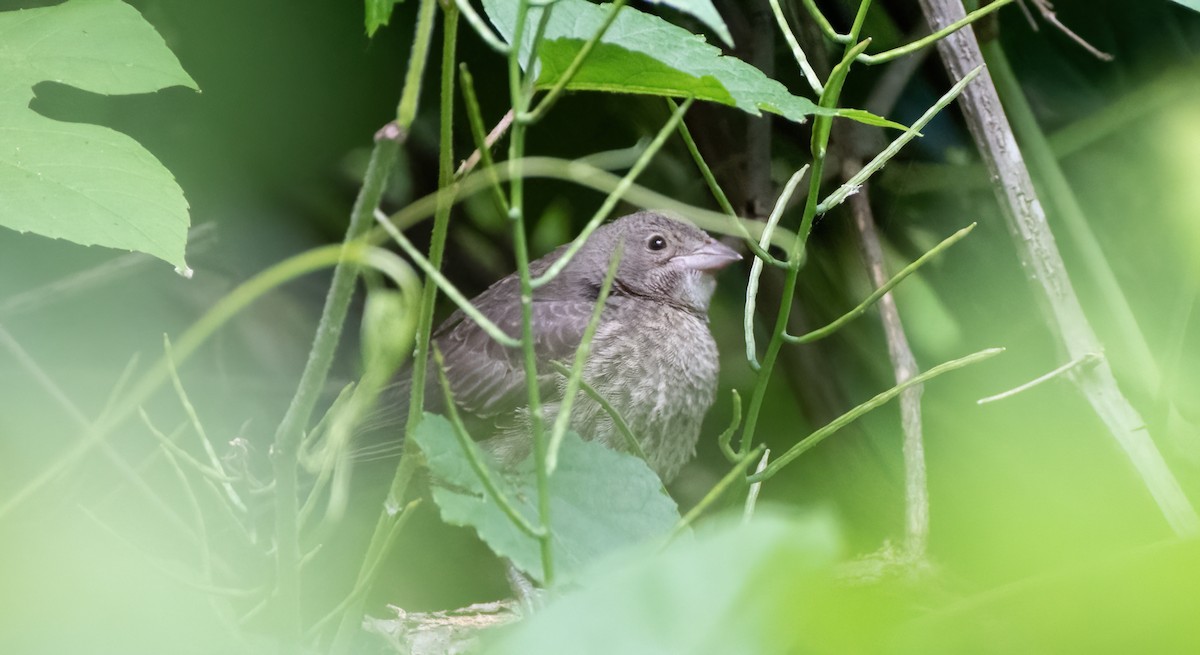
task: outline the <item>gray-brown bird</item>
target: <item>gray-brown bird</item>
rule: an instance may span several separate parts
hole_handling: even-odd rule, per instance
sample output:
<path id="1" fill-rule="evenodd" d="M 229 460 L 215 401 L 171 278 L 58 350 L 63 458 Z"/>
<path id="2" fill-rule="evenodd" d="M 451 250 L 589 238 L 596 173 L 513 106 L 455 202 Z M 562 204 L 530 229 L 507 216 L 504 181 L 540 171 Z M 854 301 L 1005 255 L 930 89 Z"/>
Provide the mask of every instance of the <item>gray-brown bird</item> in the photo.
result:
<path id="1" fill-rule="evenodd" d="M 556 360 L 570 365 L 591 316 L 614 250 L 622 243 L 620 262 L 582 376 L 621 414 L 638 440 L 650 466 L 667 482 L 673 478 L 694 453 L 703 418 L 714 400 L 718 373 L 718 352 L 708 325 L 707 310 L 716 285 L 714 273 L 741 258 L 735 251 L 693 226 L 648 210 L 622 217 L 598 228 L 556 278 L 533 292 L 533 331 L 547 426 L 554 422 L 567 380 L 547 364 Z M 446 373 L 457 405 L 469 415 L 491 425 L 492 435 L 483 445 L 506 466 L 514 465 L 531 452 L 523 351 L 498 344 L 461 311 L 456 311 L 434 333 L 434 341 L 443 354 Z M 472 304 L 506 333 L 519 338 L 521 322 L 519 277 L 514 273 L 500 280 L 472 300 Z M 586 439 L 597 440 L 618 450 L 626 445 L 609 415 L 593 400 L 581 392 L 572 406 L 570 427 Z M 529 264 L 532 276 L 542 274 L 566 251 L 564 246 Z M 440 393 L 431 393 L 427 407 L 436 412 L 441 406 Z M 431 369 L 430 392 L 438 387 Z"/>

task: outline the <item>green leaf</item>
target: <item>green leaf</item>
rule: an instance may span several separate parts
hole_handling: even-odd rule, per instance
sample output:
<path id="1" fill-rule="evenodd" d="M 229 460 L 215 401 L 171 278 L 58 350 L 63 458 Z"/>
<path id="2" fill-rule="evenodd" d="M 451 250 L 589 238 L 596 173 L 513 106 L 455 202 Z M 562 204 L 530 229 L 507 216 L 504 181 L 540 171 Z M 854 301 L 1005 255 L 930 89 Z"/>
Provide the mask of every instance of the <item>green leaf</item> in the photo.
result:
<path id="1" fill-rule="evenodd" d="M 561 653 L 576 655 L 678 653 L 693 655 L 744 653 L 760 655 L 813 652 L 864 652 L 834 647 L 810 634 L 827 622 L 832 611 L 821 605 L 829 596 L 820 592 L 830 586 L 830 572 L 839 549 L 836 527 L 828 516 L 818 515 L 787 519 L 761 514 L 748 524 L 729 522 L 717 529 L 703 532 L 694 540 L 674 544 L 664 552 L 637 552 L 623 558 L 611 558 L 581 577 L 578 591 L 563 596 L 501 636 L 486 653 L 527 655 Z"/>
<path id="2" fill-rule="evenodd" d="M 726 56 L 702 38 L 664 20 L 625 6 L 577 73 L 565 87 L 571 89 L 681 97 L 691 97 L 736 107 L 757 117 L 764 110 L 800 123 L 813 113 L 851 118 L 858 121 L 904 128 L 864 111 L 823 108 L 804 97 L 792 95 L 786 87 L 736 57 Z M 559 0 L 555 3 L 539 49 L 538 88 L 548 88 L 560 79 L 581 47 L 601 26 L 612 7 L 579 0 Z M 516 4 L 505 0 L 483 0 L 484 8 L 501 35 L 511 43 L 516 17 Z M 542 8 L 530 8 L 521 48 L 522 62 L 526 60 Z"/>
<path id="3" fill-rule="evenodd" d="M 669 534 L 680 517 L 675 502 L 664 493 L 658 476 L 640 459 L 582 439 L 574 433 L 568 432 L 559 453 L 558 467 L 550 477 L 552 554 L 560 577 L 570 578 L 600 557 L 618 549 Z M 455 525 L 472 526 L 492 550 L 535 578 L 542 581 L 539 541 L 522 532 L 490 497 L 467 460 L 449 422 L 439 415 L 425 414 L 414 436 L 438 485 L 432 491 L 444 521 Z M 529 522 L 538 526 L 536 474 L 530 457 L 511 472 L 502 472 L 489 454 L 478 449 L 502 492 Z"/>
<path id="4" fill-rule="evenodd" d="M 710 0 L 644 0 L 653 4 L 662 4 L 693 16 L 715 32 L 721 40 L 732 48 L 734 43 L 731 35 L 725 23 Z"/>
<path id="5" fill-rule="evenodd" d="M 73 0 L 61 5 L 0 13 L 0 150 L 0 226 L 83 244 L 141 251 L 167 261 L 187 275 L 184 255 L 189 218 L 187 202 L 170 172 L 132 138 L 101 126 L 53 121 L 29 109 L 35 83 L 52 81 L 103 94 L 149 93 L 168 86 L 197 87 L 156 32 L 133 8 L 117 0 Z"/>
<path id="6" fill-rule="evenodd" d="M 737 107 L 755 116 L 765 109 L 799 122 L 819 109 L 811 100 L 789 94 L 785 87 L 739 59 L 725 56 L 701 37 L 652 15 L 625 6 L 621 11 L 576 76 L 566 87 L 575 90 L 597 90 L 681 97 L 693 95 L 697 98 Z M 538 85 L 545 88 L 557 81 L 584 42 L 598 30 L 611 8 L 607 5 L 595 5 L 584 0 L 559 0 L 554 6 L 539 53 L 540 69 Z M 515 3 L 498 0 L 484 0 L 484 8 L 502 36 L 511 42 L 516 16 Z M 521 47 L 522 61 L 526 59 L 542 9 L 533 7 L 529 13 Z"/>
<path id="7" fill-rule="evenodd" d="M 372 36 L 379 28 L 388 24 L 395 5 L 404 0 L 365 0 L 365 25 L 368 36 Z"/>
<path id="8" fill-rule="evenodd" d="M 1200 0 L 1171 0 L 1180 5 L 1193 10 L 1194 11 L 1200 12 Z"/>

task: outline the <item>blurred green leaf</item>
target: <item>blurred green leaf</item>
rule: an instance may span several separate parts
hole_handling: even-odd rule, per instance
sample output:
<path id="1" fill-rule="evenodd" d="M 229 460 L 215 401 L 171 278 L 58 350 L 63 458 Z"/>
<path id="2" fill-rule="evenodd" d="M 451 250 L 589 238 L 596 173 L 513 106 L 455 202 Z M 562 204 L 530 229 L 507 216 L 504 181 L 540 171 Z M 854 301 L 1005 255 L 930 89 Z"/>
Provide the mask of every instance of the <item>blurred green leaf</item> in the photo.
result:
<path id="1" fill-rule="evenodd" d="M 605 654 L 702 654 L 840 652 L 835 650 L 813 650 L 807 628 L 823 621 L 818 608 L 840 545 L 834 522 L 825 514 L 785 519 L 766 514 L 748 524 L 728 523 L 689 542 L 677 542 L 664 552 L 635 552 L 633 557 L 608 559 L 581 579 L 581 590 L 564 596 L 500 637 L 488 653 L 535 655 L 540 653 Z"/>
<path id="2" fill-rule="evenodd" d="M 368 36 L 372 36 L 379 28 L 388 24 L 395 5 L 404 0 L 365 0 L 365 25 Z"/>
<path id="3" fill-rule="evenodd" d="M 1171 0 L 1180 5 L 1193 10 L 1194 11 L 1200 12 L 1200 0 Z"/>
<path id="4" fill-rule="evenodd" d="M 590 563 L 615 550 L 667 535 L 680 517 L 675 502 L 664 493 L 658 476 L 640 459 L 593 442 L 585 442 L 569 431 L 560 449 L 558 467 L 550 477 L 552 549 L 560 576 L 571 578 Z M 512 523 L 489 496 L 467 460 L 449 422 L 439 415 L 426 414 L 414 435 L 438 484 L 433 493 L 444 520 L 454 525 L 472 526 L 494 551 L 540 581 L 542 577 L 539 543 Z M 517 510 L 536 526 L 538 522 L 536 477 L 531 458 L 527 458 L 511 472 L 502 472 L 491 457 L 480 449 L 480 456 L 492 470 L 492 477 Z"/>
<path id="5" fill-rule="evenodd" d="M 897 652 L 930 654 L 941 653 L 1193 653 L 1200 642 L 1200 624 L 1194 619 L 1200 612 L 1200 594 L 1194 593 L 1200 582 L 1200 544 L 1193 540 L 1160 544 L 1105 558 L 1084 559 L 1051 574 L 1032 577 L 951 602 L 910 623 L 897 633 Z"/>
<path id="6" fill-rule="evenodd" d="M 722 41 L 730 47 L 734 46 L 733 39 L 726 25 L 718 12 L 710 0 L 644 0 L 653 4 L 662 4 L 693 16 L 715 32 Z"/>
<path id="7" fill-rule="evenodd" d="M 187 202 L 170 172 L 152 155 L 130 137 L 101 126 L 53 121 L 29 109 L 35 83 L 51 81 L 102 94 L 149 93 L 169 86 L 197 87 L 159 36 L 134 8 L 118 0 L 74 0 L 60 5 L 0 13 L 0 119 L 5 135 L 0 153 L 0 224 L 22 233 L 31 232 L 78 243 L 140 251 L 158 257 L 186 272 L 185 249 L 189 219 Z"/>
<path id="8" fill-rule="evenodd" d="M 365 301 L 361 328 L 363 348 L 364 368 L 374 365 L 380 366 L 389 371 L 394 371 L 411 351 L 412 316 L 415 312 L 406 306 L 403 293 L 392 289 L 380 288 L 370 291 Z"/>
<path id="9" fill-rule="evenodd" d="M 702 38 L 655 16 L 627 7 L 620 12 L 580 69 L 567 85 L 567 89 L 696 98 L 736 107 L 755 116 L 764 110 L 800 123 L 813 113 L 844 116 L 858 121 L 904 128 L 861 110 L 823 109 L 806 98 L 793 95 L 780 83 L 768 77 L 756 68 L 734 57 L 726 56 Z M 549 19 L 539 51 L 538 87 L 550 87 L 562 76 L 581 47 L 602 25 L 610 9 L 608 5 L 596 5 L 583 0 L 558 0 Z M 502 36 L 511 41 L 516 18 L 516 4 L 499 0 L 484 0 L 484 8 Z M 522 61 L 526 59 L 542 9 L 531 7 L 521 45 Z"/>

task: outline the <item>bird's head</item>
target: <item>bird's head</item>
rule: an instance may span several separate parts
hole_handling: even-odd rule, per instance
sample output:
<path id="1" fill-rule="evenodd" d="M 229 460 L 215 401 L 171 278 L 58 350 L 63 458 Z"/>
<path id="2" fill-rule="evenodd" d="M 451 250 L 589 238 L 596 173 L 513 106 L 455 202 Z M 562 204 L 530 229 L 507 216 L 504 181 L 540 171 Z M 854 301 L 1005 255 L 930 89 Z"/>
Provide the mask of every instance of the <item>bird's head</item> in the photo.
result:
<path id="1" fill-rule="evenodd" d="M 619 244 L 623 247 L 614 287 L 614 293 L 624 293 L 666 302 L 700 314 L 706 313 L 715 287 L 714 273 L 742 258 L 739 254 L 694 226 L 651 211 L 644 211 L 622 217 L 597 229 L 587 241 L 577 257 L 580 265 L 577 271 L 586 271 L 591 285 L 598 288 L 602 281 L 612 254 Z"/>

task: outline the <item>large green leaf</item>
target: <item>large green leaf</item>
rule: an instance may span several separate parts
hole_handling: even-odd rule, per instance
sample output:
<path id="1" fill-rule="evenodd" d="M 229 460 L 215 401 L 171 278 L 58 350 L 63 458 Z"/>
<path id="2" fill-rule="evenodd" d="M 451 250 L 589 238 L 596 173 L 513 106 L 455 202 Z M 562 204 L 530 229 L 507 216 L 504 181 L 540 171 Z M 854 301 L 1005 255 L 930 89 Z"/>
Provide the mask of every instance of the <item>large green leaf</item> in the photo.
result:
<path id="1" fill-rule="evenodd" d="M 832 647 L 823 635 L 812 634 L 829 622 L 829 594 L 832 566 L 839 549 L 836 529 L 827 515 L 814 515 L 792 519 L 764 516 L 746 525 L 729 522 L 715 530 L 703 530 L 693 542 L 677 543 L 662 553 L 642 552 L 607 560 L 581 578 L 580 589 L 561 598 L 500 637 L 486 653 L 531 655 L 557 653 L 577 655 L 639 654 L 644 655 L 753 653 L 757 655 L 816 652 L 864 652 Z"/>
<path id="2" fill-rule="evenodd" d="M 646 94 L 676 97 L 693 97 L 736 107 L 755 116 L 764 110 L 800 123 L 813 113 L 843 116 L 868 123 L 904 128 L 866 112 L 823 108 L 806 98 L 793 95 L 780 83 L 768 77 L 758 69 L 734 57 L 722 55 L 721 51 L 696 35 L 657 17 L 625 6 L 568 85 L 567 89 Z M 597 5 L 584 0 L 556 0 L 539 49 L 538 87 L 547 88 L 559 80 L 585 41 L 597 32 L 611 10 L 611 5 Z M 505 0 L 483 0 L 485 11 L 502 36 L 511 43 L 516 19 L 516 3 Z M 543 8 L 531 8 L 521 43 L 522 61 L 526 60 Z"/>
<path id="3" fill-rule="evenodd" d="M 552 552 L 558 574 L 569 578 L 606 553 L 667 534 L 680 518 L 675 502 L 663 492 L 659 477 L 640 459 L 582 439 L 568 432 L 559 452 L 558 466 L 550 478 Z M 473 527 L 496 553 L 508 559 L 539 581 L 543 579 L 539 541 L 521 531 L 490 497 L 465 456 L 449 422 L 439 415 L 426 414 L 414 435 L 437 482 L 433 494 L 445 522 Z M 536 475 L 529 457 L 515 471 L 501 472 L 489 454 L 471 444 L 490 469 L 493 478 L 518 511 L 534 525 L 538 524 Z"/>
<path id="4" fill-rule="evenodd" d="M 1178 4 L 1193 10 L 1194 11 L 1200 12 L 1200 0 L 1171 0 Z"/>
<path id="5" fill-rule="evenodd" d="M 649 3 L 666 5 L 682 12 L 690 14 L 711 29 L 728 45 L 732 47 L 734 43 L 727 26 L 710 0 L 644 0 Z"/>
<path id="6" fill-rule="evenodd" d="M 165 260 L 187 273 L 184 255 L 189 218 L 187 202 L 170 172 L 159 161 L 130 137 L 101 126 L 53 121 L 29 109 L 35 83 L 52 81 L 103 94 L 146 93 L 177 85 L 197 88 L 158 34 L 133 8 L 117 0 L 72 0 L 58 6 L 0 12 L 0 226 L 84 244 L 140 251 Z"/>

